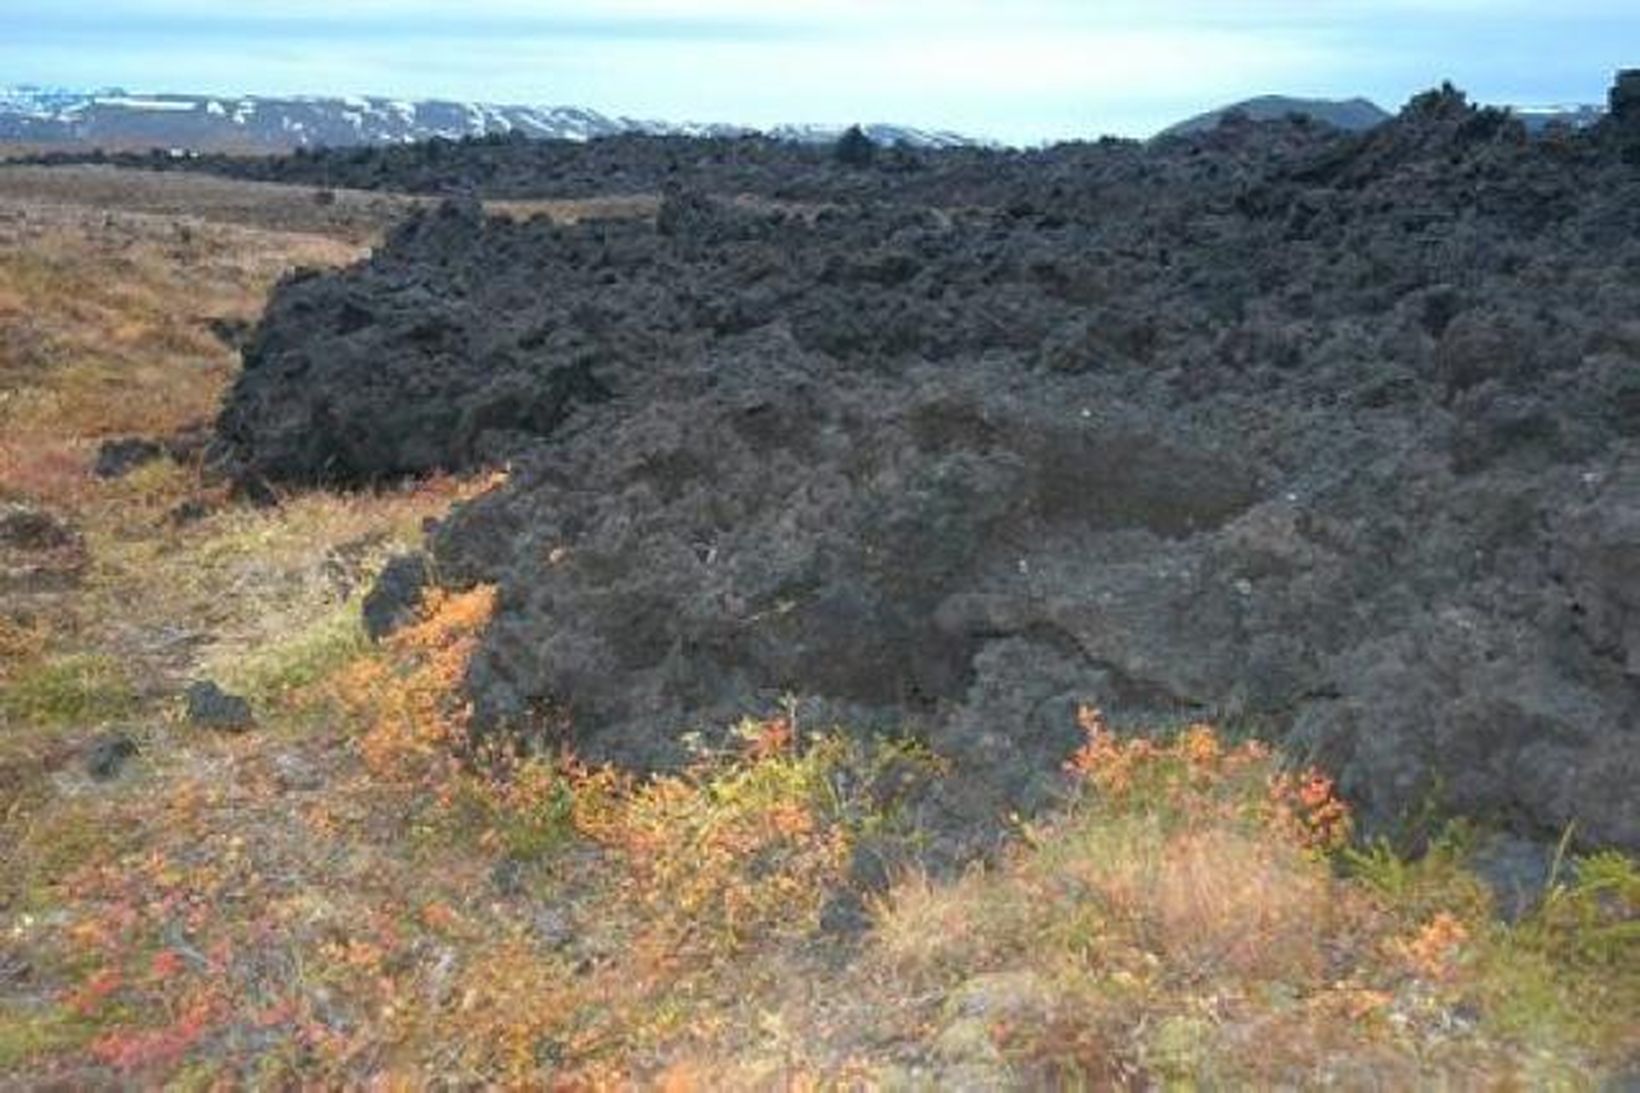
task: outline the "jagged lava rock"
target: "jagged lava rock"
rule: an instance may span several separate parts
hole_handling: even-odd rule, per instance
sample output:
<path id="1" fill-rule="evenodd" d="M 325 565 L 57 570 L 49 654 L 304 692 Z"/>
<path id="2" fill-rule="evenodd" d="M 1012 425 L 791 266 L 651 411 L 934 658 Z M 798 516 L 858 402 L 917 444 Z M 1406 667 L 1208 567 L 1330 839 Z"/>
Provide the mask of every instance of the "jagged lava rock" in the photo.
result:
<path id="1" fill-rule="evenodd" d="M 900 201 L 776 212 L 675 192 L 657 222 L 507 223 L 455 205 L 414 219 L 359 268 L 289 281 L 277 292 L 218 427 L 242 482 L 368 482 L 508 458 L 508 485 L 457 509 L 433 540 L 441 580 L 499 585 L 499 611 L 469 671 L 478 731 L 569 736 L 586 757 L 659 767 L 682 760 L 681 731 L 714 728 L 798 694 L 804 722 L 920 732 L 963 771 L 931 803 L 957 832 L 1050 799 L 1083 701 L 1130 723 L 1245 714 L 1286 730 L 1292 747 L 1331 766 L 1372 825 L 1389 824 L 1432 803 L 1539 836 L 1574 822 L 1586 841 L 1640 847 L 1639 650 L 1640 569 L 1631 558 L 1640 494 L 1633 391 L 1640 390 L 1640 174 L 1598 133 L 1532 143 L 1507 115 L 1474 109 L 1450 87 L 1418 98 L 1394 122 L 1347 138 L 1297 123 L 1235 124 L 1189 138 L 1076 151 L 1080 181 L 1013 159 L 967 194 L 1008 199 L 964 211 L 927 207 L 914 184 Z"/>
<path id="2" fill-rule="evenodd" d="M 388 560 L 365 596 L 361 607 L 362 621 L 367 634 L 373 641 L 380 641 L 415 618 L 416 610 L 432 577 L 427 558 L 418 553 L 396 555 Z"/>
<path id="3" fill-rule="evenodd" d="M 241 733 L 255 727 L 254 713 L 247 699 L 224 690 L 213 681 L 204 680 L 191 683 L 185 691 L 185 710 L 188 721 L 195 726 L 231 733 Z"/>

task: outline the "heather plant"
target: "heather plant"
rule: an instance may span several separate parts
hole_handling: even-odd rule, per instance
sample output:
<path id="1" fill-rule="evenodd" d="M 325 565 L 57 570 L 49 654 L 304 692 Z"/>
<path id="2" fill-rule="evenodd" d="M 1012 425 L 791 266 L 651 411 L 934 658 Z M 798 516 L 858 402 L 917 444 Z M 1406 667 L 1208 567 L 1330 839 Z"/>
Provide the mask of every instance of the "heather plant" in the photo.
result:
<path id="1" fill-rule="evenodd" d="M 704 763 L 681 775 L 661 777 L 634 790 L 612 814 L 591 828 L 594 834 L 619 850 L 628 866 L 627 896 L 645 908 L 652 928 L 648 942 L 668 951 L 727 956 L 754 942 L 762 944 L 814 932 L 825 897 L 844 882 L 852 838 L 833 793 L 832 776 L 849 757 L 849 746 L 839 739 L 798 742 L 786 718 L 742 724 L 743 754 L 725 762 Z"/>

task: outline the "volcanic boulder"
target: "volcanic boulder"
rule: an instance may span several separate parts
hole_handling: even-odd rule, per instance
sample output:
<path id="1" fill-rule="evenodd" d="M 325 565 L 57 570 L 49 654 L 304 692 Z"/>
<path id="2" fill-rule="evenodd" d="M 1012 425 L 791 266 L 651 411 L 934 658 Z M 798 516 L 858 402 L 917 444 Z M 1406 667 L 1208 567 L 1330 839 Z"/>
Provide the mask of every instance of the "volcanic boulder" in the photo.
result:
<path id="1" fill-rule="evenodd" d="M 242 733 L 254 727 L 255 721 L 251 706 L 245 698 L 225 691 L 212 680 L 190 682 L 184 693 L 185 711 L 188 721 L 195 726 L 231 733 Z"/>
<path id="2" fill-rule="evenodd" d="M 426 557 L 420 554 L 399 554 L 388 560 L 362 602 L 361 613 L 365 631 L 372 640 L 380 641 L 414 619 L 432 575 Z"/>
<path id="3" fill-rule="evenodd" d="M 138 468 L 161 458 L 165 455 L 164 446 L 155 440 L 139 437 L 131 437 L 105 441 L 101 444 L 93 468 L 93 475 L 103 479 L 115 479 L 123 477 Z"/>

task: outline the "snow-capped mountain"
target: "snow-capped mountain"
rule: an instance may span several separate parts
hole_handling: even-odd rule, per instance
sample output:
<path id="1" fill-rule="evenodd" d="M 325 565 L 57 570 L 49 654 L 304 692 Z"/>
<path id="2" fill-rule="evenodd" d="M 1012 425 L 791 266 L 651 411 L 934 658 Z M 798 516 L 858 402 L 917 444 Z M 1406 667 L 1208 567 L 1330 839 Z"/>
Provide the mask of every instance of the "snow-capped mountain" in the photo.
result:
<path id="1" fill-rule="evenodd" d="M 879 123 L 862 125 L 861 129 L 873 142 L 881 146 L 897 145 L 934 148 L 969 147 L 984 143 L 949 131 L 923 129 Z M 835 143 L 849 127 L 841 126 L 786 124 L 767 130 L 767 135 L 776 139 L 808 144 L 824 144 Z"/>
<path id="2" fill-rule="evenodd" d="M 117 88 L 90 92 L 24 86 L 0 88 L 0 141 L 132 149 L 163 148 L 199 151 L 285 151 L 305 147 L 342 147 L 514 133 L 528 137 L 580 140 L 631 132 L 701 136 L 737 136 L 754 130 L 730 125 L 676 123 L 613 117 L 585 108 L 502 105 L 434 100 L 408 101 L 374 97 L 340 98 L 304 97 L 287 98 L 206 96 L 175 94 L 133 94 Z M 874 124 L 866 130 L 878 143 L 944 147 L 974 143 L 956 134 Z M 842 127 L 793 125 L 771 131 L 777 138 L 810 143 L 836 139 Z"/>
<path id="3" fill-rule="evenodd" d="M 120 89 L 106 89 L 90 93 L 68 89 L 28 86 L 0 87 L 0 116 L 16 116 L 48 120 L 81 106 L 89 99 L 100 96 L 117 97 L 126 94 Z"/>
<path id="4" fill-rule="evenodd" d="M 1551 105 L 1520 105 L 1510 107 L 1512 113 L 1524 123 L 1529 131 L 1538 132 L 1557 124 L 1574 129 L 1582 129 L 1594 125 L 1607 114 L 1604 106 L 1589 104 L 1555 104 Z"/>

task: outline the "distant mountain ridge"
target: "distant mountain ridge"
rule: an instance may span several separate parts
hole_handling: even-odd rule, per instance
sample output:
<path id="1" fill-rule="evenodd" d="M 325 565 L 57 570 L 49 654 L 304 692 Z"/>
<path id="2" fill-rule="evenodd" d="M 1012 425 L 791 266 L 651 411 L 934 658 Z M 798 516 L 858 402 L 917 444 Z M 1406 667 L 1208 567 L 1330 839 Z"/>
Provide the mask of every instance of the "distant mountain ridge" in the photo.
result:
<path id="1" fill-rule="evenodd" d="M 1276 95 L 1264 95 L 1236 102 L 1189 118 L 1163 130 L 1158 137 L 1190 135 L 1214 128 L 1228 115 L 1240 113 L 1255 121 L 1273 121 L 1292 115 L 1303 115 L 1348 131 L 1359 131 L 1373 127 L 1389 119 L 1392 115 L 1369 100 L 1360 97 L 1343 100 L 1304 98 Z"/>
<path id="2" fill-rule="evenodd" d="M 154 148 L 207 153 L 284 153 L 303 148 L 406 144 L 426 140 L 517 134 L 526 138 L 582 141 L 625 134 L 731 137 L 761 134 L 779 140 L 813 144 L 834 142 L 843 132 L 843 125 L 784 124 L 765 130 L 731 124 L 674 122 L 607 115 L 584 107 L 503 105 L 435 99 L 405 100 L 381 97 L 225 96 L 162 93 L 138 94 L 116 87 L 89 90 L 23 85 L 0 87 L 0 142 L 115 151 L 146 151 Z M 1327 99 L 1263 95 L 1204 112 L 1162 130 L 1157 138 L 1188 135 L 1212 129 L 1236 111 L 1256 121 L 1271 121 L 1297 113 L 1348 131 L 1362 131 L 1392 116 L 1367 98 Z M 880 123 L 861 127 L 876 144 L 928 149 L 995 146 L 954 132 Z M 1510 107 L 1532 132 L 1542 131 L 1554 123 L 1582 129 L 1605 116 L 1603 104 Z"/>
<path id="3" fill-rule="evenodd" d="M 117 149 L 166 148 L 193 151 L 286 152 L 305 147 L 350 147 L 516 133 L 529 138 L 583 140 L 628 133 L 698 136 L 747 136 L 758 130 L 734 125 L 678 123 L 610 116 L 587 108 L 523 106 L 440 100 L 403 100 L 378 97 L 309 97 L 213 96 L 186 94 L 133 94 L 117 87 L 88 91 L 29 86 L 0 87 L 0 141 L 36 144 L 70 144 Z M 966 146 L 981 143 L 955 133 L 884 124 L 863 127 L 876 143 L 930 148 Z M 774 138 L 812 144 L 834 140 L 844 130 L 841 126 L 783 125 L 768 132 Z"/>
<path id="4" fill-rule="evenodd" d="M 1305 116 L 1349 132 L 1357 132 L 1371 128 L 1389 119 L 1393 115 L 1365 97 L 1338 100 L 1271 95 L 1264 95 L 1240 101 L 1199 114 L 1164 129 L 1156 137 L 1184 136 L 1207 131 L 1217 126 L 1227 116 L 1240 113 L 1257 122 L 1271 121 L 1294 115 Z M 1557 123 L 1579 130 L 1597 122 L 1607 113 L 1604 104 L 1511 105 L 1506 107 L 1532 132 L 1540 132 Z"/>

